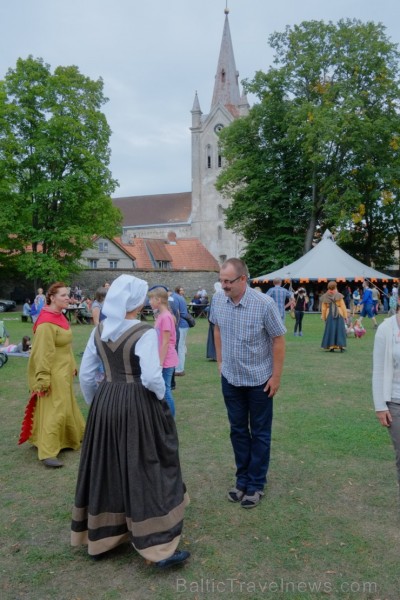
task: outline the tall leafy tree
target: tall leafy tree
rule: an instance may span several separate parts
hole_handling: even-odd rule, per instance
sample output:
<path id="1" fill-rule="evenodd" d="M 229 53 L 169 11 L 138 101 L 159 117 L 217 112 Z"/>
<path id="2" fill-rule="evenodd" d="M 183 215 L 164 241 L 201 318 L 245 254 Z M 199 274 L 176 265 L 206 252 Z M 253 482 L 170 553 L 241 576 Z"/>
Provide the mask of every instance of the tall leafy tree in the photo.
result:
<path id="1" fill-rule="evenodd" d="M 311 21 L 272 35 L 269 42 L 275 51 L 274 66 L 265 73 L 259 71 L 251 82 L 245 82 L 246 90 L 255 94 L 258 100 L 248 117 L 237 121 L 221 132 L 221 146 L 227 163 L 217 183 L 218 190 L 233 200 L 226 213 L 226 224 L 244 237 L 247 242 L 246 259 L 255 273 L 273 269 L 309 250 L 318 232 L 328 226 L 336 230 L 339 238 L 362 260 L 384 267 L 392 261 L 395 232 L 393 217 L 397 203 L 386 201 L 389 196 L 396 198 L 400 164 L 397 139 L 400 130 L 399 103 L 400 96 L 397 46 L 389 41 L 381 24 L 363 23 L 357 20 L 341 20 L 337 24 Z"/>
<path id="2" fill-rule="evenodd" d="M 103 83 L 101 79 L 94 81 L 81 74 L 76 66 L 58 67 L 52 73 L 48 64 L 31 56 L 24 60 L 19 58 L 15 68 L 9 70 L 0 85 L 0 190 L 1 224 L 0 233 L 1 265 L 17 270 L 31 279 L 37 279 L 45 283 L 67 277 L 79 269 L 78 260 L 83 250 L 91 246 L 94 235 L 114 236 L 119 230 L 122 214 L 113 206 L 110 196 L 117 184 L 108 168 L 110 156 L 109 141 L 111 132 L 101 108 L 107 100 L 103 94 Z"/>

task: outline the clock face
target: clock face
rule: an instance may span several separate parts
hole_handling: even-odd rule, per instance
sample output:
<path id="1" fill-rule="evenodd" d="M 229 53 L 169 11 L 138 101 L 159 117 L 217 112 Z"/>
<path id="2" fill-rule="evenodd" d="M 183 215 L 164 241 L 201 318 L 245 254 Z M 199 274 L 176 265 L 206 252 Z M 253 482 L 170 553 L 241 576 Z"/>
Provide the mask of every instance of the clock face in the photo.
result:
<path id="1" fill-rule="evenodd" d="M 214 128 L 215 133 L 217 134 L 223 129 L 224 125 L 223 125 L 219 123 L 220 124 L 217 124 Z"/>

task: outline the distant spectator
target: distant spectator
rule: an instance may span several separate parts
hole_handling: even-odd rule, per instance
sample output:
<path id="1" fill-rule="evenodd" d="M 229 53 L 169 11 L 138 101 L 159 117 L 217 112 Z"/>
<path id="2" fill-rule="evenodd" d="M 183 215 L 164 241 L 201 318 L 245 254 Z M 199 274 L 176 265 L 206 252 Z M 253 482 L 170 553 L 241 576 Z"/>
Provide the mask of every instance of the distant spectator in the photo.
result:
<path id="1" fill-rule="evenodd" d="M 380 294 L 378 288 L 375 286 L 371 289 L 373 304 L 373 312 L 375 315 L 378 314 L 379 310 Z"/>
<path id="2" fill-rule="evenodd" d="M 308 311 L 310 312 L 314 310 L 314 293 L 313 289 L 311 289 L 308 296 L 309 300 L 308 307 Z"/>
<path id="3" fill-rule="evenodd" d="M 357 287 L 354 291 L 352 296 L 353 300 L 353 304 L 354 308 L 353 313 L 357 313 L 360 312 L 360 308 L 361 298 L 360 292 L 358 288 Z"/>
<path id="4" fill-rule="evenodd" d="M 338 348 L 342 353 L 346 346 L 346 334 L 345 321 L 347 318 L 347 310 L 344 302 L 343 295 L 338 292 L 336 281 L 330 281 L 327 287 L 327 291 L 321 298 L 321 318 L 325 323 L 325 328 L 321 346 L 324 349 L 333 352 Z"/>
<path id="5" fill-rule="evenodd" d="M 396 314 L 397 304 L 397 295 L 395 296 L 394 297 L 393 293 L 389 293 L 389 308 L 388 315 L 391 316 L 395 315 Z"/>
<path id="6" fill-rule="evenodd" d="M 361 313 L 362 318 L 366 316 L 373 321 L 375 330 L 378 326 L 375 316 L 373 298 L 372 290 L 370 289 L 368 281 L 363 281 L 363 295 L 362 300 L 360 304 L 363 307 Z"/>
<path id="7" fill-rule="evenodd" d="M 1 347 L 1 351 L 3 352 L 10 353 L 23 353 L 27 354 L 30 352 L 31 348 L 31 338 L 28 336 L 24 336 L 21 342 L 17 344 L 9 344 Z"/>
<path id="8" fill-rule="evenodd" d="M 294 293 L 294 306 L 295 315 L 294 336 L 303 336 L 302 325 L 304 313 L 307 309 L 307 297 L 305 288 L 301 287 Z"/>
<path id="9" fill-rule="evenodd" d="M 94 302 L 93 300 L 91 311 L 92 315 L 93 323 L 96 327 L 102 320 L 104 320 L 105 316 L 102 312 L 102 308 L 107 292 L 107 287 L 101 287 L 96 290 L 95 297 Z"/>
<path id="10" fill-rule="evenodd" d="M 203 288 L 199 288 L 197 295 L 200 297 L 201 303 L 207 304 L 205 303 L 208 302 L 208 296 L 207 291 Z"/>
<path id="11" fill-rule="evenodd" d="M 285 320 L 285 311 L 286 307 L 290 305 L 290 303 L 293 298 L 293 293 L 281 286 L 283 280 L 280 278 L 275 278 L 273 281 L 274 287 L 271 288 L 265 293 L 275 301 L 278 306 L 279 312 L 281 316 L 283 323 Z"/>
<path id="12" fill-rule="evenodd" d="M 88 305 L 85 299 L 79 304 L 79 308 L 77 314 L 77 323 L 84 324 L 91 324 L 92 314 L 89 309 Z"/>
<path id="13" fill-rule="evenodd" d="M 81 301 L 82 297 L 82 292 L 81 288 L 77 285 L 76 285 L 73 292 L 74 298 L 79 302 Z"/>
<path id="14" fill-rule="evenodd" d="M 351 289 L 349 285 L 346 285 L 343 292 L 344 300 L 346 308 L 346 309 L 350 309 L 351 302 L 351 298 L 352 294 Z"/>
<path id="15" fill-rule="evenodd" d="M 168 404 L 172 414 L 175 418 L 175 405 L 171 387 L 173 372 L 179 361 L 178 354 L 176 350 L 176 333 L 175 320 L 173 315 L 169 308 L 168 293 L 164 287 L 159 286 L 148 292 L 149 300 L 151 306 L 155 314 L 155 322 L 154 326 L 157 332 L 160 361 L 162 368 L 162 374 L 165 384 L 165 399 Z"/>
<path id="16" fill-rule="evenodd" d="M 382 292 L 383 292 L 382 296 L 383 306 L 383 311 L 387 313 L 389 309 L 389 291 L 387 285 L 388 284 L 384 284 Z"/>
<path id="17" fill-rule="evenodd" d="M 37 310 L 38 315 L 39 314 L 41 310 L 46 303 L 46 297 L 44 293 L 43 292 L 43 288 L 38 288 L 36 297 L 35 298 L 34 302 L 36 306 Z"/>
<path id="18" fill-rule="evenodd" d="M 183 286 L 176 286 L 173 296 L 179 308 L 180 317 L 179 324 L 179 337 L 178 350 L 179 362 L 178 366 L 175 370 L 175 376 L 181 376 L 185 375 L 184 367 L 185 369 L 186 347 L 186 339 L 189 329 L 188 323 L 184 317 L 188 314 L 187 306 L 184 294 L 185 292 Z"/>
<path id="19" fill-rule="evenodd" d="M 209 326 L 207 339 L 206 354 L 206 358 L 213 361 L 216 361 L 216 352 L 214 336 L 214 324 L 209 320 Z M 211 299 L 210 308 L 211 309 L 212 304 L 214 296 L 218 293 L 222 291 L 222 285 L 218 280 L 214 285 L 215 294 Z M 257 291 L 262 293 L 261 289 L 253 288 Z"/>
<path id="20" fill-rule="evenodd" d="M 23 306 L 22 313 L 23 321 L 27 321 L 31 320 L 32 322 L 31 311 L 31 302 L 29 298 L 26 298 L 25 302 Z"/>
<path id="21" fill-rule="evenodd" d="M 364 336 L 366 334 L 366 330 L 362 324 L 362 317 L 361 317 L 357 319 L 354 324 L 354 334 L 356 338 L 360 338 Z"/>

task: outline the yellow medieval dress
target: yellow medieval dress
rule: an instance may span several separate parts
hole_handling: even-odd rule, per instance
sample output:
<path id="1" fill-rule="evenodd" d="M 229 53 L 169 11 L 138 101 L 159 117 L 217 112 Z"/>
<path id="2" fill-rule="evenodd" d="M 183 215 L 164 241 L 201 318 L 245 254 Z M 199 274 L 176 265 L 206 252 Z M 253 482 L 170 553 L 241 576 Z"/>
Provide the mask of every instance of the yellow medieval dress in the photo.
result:
<path id="1" fill-rule="evenodd" d="M 41 317 L 35 327 L 35 334 L 28 366 L 28 373 L 29 385 L 31 392 L 47 392 L 38 398 L 34 414 L 32 431 L 29 441 L 38 448 L 38 456 L 39 460 L 56 457 L 62 449 L 68 448 L 76 450 L 80 447 L 84 432 L 85 422 L 77 403 L 73 389 L 73 378 L 76 371 L 76 365 L 72 350 L 72 333 L 67 320 L 62 314 L 57 317 L 52 313 L 51 318 L 52 322 L 46 322 L 46 313 L 51 312 L 42 308 Z"/>

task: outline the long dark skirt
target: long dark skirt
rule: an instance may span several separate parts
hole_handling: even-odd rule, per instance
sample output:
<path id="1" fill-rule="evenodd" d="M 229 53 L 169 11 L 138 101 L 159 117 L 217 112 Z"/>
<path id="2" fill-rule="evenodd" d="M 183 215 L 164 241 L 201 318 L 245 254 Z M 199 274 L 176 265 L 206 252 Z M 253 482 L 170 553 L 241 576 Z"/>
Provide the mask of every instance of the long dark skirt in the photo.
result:
<path id="1" fill-rule="evenodd" d="M 158 400 L 155 395 L 144 388 L 138 378 L 132 384 L 103 382 L 99 387 L 90 409 L 82 449 L 72 521 L 71 545 L 87 544 L 89 554 L 96 555 L 107 551 L 129 540 L 138 552 L 147 559 L 155 562 L 171 556 L 178 545 L 183 525 L 184 509 L 188 501 L 181 475 L 178 450 L 178 440 L 174 420 L 166 402 Z"/>
<path id="2" fill-rule="evenodd" d="M 346 333 L 344 319 L 340 316 L 333 318 L 329 312 L 325 325 L 325 329 L 321 345 L 321 348 L 328 350 L 341 349 L 346 348 Z"/>

